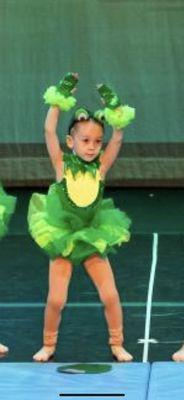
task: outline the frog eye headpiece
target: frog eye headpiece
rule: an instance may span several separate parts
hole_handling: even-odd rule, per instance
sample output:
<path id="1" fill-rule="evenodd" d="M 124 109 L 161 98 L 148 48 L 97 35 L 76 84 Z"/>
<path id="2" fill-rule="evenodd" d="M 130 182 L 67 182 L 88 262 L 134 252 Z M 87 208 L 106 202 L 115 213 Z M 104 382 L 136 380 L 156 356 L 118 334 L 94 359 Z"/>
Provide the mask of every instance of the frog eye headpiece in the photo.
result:
<path id="1" fill-rule="evenodd" d="M 69 126 L 69 133 L 71 133 L 71 131 L 74 126 L 77 122 L 84 121 L 92 120 L 97 122 L 98 123 L 104 128 L 103 121 L 104 119 L 102 110 L 97 111 L 94 113 L 93 113 L 86 108 L 82 107 L 78 109 L 77 109 Z"/>
<path id="2" fill-rule="evenodd" d="M 76 122 L 87 120 L 88 120 L 92 117 L 92 113 L 87 109 L 82 107 L 80 108 L 75 111 L 74 118 Z"/>

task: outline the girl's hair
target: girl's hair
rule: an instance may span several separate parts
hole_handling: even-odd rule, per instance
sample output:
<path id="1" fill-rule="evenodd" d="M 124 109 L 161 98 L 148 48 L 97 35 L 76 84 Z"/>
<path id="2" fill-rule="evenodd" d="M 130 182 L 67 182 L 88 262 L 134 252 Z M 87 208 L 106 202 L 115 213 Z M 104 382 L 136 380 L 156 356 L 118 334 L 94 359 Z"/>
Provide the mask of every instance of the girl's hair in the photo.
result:
<path id="1" fill-rule="evenodd" d="M 94 122 L 99 124 L 102 128 L 104 131 L 104 125 L 102 120 L 96 118 L 94 114 L 89 110 L 85 108 L 80 108 L 82 109 L 77 110 L 71 120 L 69 124 L 68 132 L 70 135 L 73 128 L 74 128 L 77 123 L 85 121 L 94 121 Z"/>

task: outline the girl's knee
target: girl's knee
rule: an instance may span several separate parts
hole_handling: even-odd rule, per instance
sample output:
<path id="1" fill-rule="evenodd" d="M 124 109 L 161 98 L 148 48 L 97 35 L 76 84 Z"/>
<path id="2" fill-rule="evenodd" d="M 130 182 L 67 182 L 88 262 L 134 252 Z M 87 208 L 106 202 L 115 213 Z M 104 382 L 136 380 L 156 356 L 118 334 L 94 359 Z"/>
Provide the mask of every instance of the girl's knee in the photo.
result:
<path id="1" fill-rule="evenodd" d="M 105 306 L 110 306 L 120 301 L 119 299 L 119 295 L 117 289 L 115 288 L 111 290 L 103 290 L 100 294 L 101 301 L 102 301 Z"/>
<path id="2" fill-rule="evenodd" d="M 84 265 L 84 266 L 88 268 L 89 267 L 93 267 L 99 265 L 97 266 L 104 265 L 107 261 L 108 260 L 95 253 L 94 254 L 90 256 L 85 260 Z"/>
<path id="3" fill-rule="evenodd" d="M 54 311 L 55 310 L 59 311 L 63 309 L 66 303 L 66 297 L 64 297 L 48 296 L 47 302 L 47 306 L 51 307 Z"/>

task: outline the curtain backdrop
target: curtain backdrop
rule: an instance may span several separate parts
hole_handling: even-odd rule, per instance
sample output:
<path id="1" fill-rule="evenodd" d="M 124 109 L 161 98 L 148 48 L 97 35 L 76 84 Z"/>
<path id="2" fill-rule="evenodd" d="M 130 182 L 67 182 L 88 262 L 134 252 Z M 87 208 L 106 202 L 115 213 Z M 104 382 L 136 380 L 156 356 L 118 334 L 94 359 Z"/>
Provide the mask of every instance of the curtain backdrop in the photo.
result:
<path id="1" fill-rule="evenodd" d="M 80 78 L 77 94 L 78 105 L 85 105 L 94 110 L 100 107 L 99 97 L 95 89 L 95 84 L 102 82 L 110 83 L 118 92 L 124 102 L 136 108 L 136 121 L 126 129 L 125 143 L 118 160 L 110 175 L 109 182 L 119 184 L 162 181 L 182 184 L 184 173 L 184 20 L 184 0 L 28 0 L 0 0 L 0 53 L 1 57 L 0 70 L 0 178 L 8 184 L 22 184 L 47 183 L 54 178 L 44 145 L 43 124 L 47 108 L 43 103 L 42 96 L 46 87 L 59 81 L 66 71 L 78 71 Z M 72 111 L 62 116 L 58 129 L 61 141 L 64 144 L 68 124 Z M 110 133 L 107 128 L 106 141 Z"/>

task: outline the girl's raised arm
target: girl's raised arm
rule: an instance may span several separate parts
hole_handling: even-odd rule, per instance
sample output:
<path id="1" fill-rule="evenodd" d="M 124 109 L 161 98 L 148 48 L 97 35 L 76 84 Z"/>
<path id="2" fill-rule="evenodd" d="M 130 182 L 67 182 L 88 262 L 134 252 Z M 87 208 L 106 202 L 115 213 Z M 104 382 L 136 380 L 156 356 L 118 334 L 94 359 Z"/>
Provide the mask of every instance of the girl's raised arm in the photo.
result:
<path id="1" fill-rule="evenodd" d="M 45 129 L 45 137 L 48 153 L 57 177 L 58 179 L 58 174 L 62 172 L 62 150 L 59 141 L 57 133 L 57 126 L 60 113 L 60 111 L 59 107 L 55 106 L 51 106 L 48 111 L 46 118 L 44 127 Z"/>
<path id="2" fill-rule="evenodd" d="M 122 130 L 114 129 L 110 140 L 101 156 L 101 172 L 104 177 L 108 171 L 111 167 L 115 161 L 118 155 L 121 148 L 123 139 L 123 135 L 124 135 Z"/>
<path id="3" fill-rule="evenodd" d="M 101 171 L 103 177 L 111 167 L 116 159 L 120 150 L 122 143 L 123 137 L 123 133 L 122 129 L 128 125 L 135 117 L 135 109 L 126 105 L 123 106 L 119 97 L 110 87 L 104 84 L 99 84 L 101 85 L 97 85 L 97 89 L 105 106 L 105 110 L 98 110 L 96 115 L 102 118 L 102 116 L 109 125 L 113 127 L 113 131 L 112 136 L 104 152 L 101 157 Z"/>
<path id="4" fill-rule="evenodd" d="M 67 73 L 57 86 L 50 86 L 46 91 L 43 96 L 45 103 L 50 105 L 50 107 L 46 117 L 45 124 L 45 135 L 46 143 L 49 155 L 53 166 L 56 173 L 56 178 L 58 182 L 62 179 L 63 161 L 63 153 L 61 148 L 56 130 L 57 128 L 60 111 L 68 111 L 76 105 L 76 100 L 72 95 L 75 89 L 78 79 L 78 73 Z"/>

